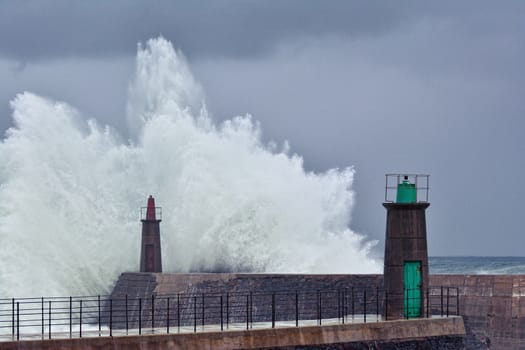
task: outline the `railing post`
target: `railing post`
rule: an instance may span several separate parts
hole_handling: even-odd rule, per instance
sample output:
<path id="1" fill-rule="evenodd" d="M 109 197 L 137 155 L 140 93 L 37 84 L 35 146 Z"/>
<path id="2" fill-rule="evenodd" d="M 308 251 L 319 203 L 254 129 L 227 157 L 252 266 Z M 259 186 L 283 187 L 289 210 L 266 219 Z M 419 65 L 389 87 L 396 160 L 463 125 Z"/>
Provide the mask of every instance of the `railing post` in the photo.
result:
<path id="1" fill-rule="evenodd" d="M 69 337 L 72 338 L 72 298 L 70 295 L 69 300 Z"/>
<path id="2" fill-rule="evenodd" d="M 194 316 L 194 332 L 196 332 L 197 322 L 197 298 L 195 295 L 193 299 L 194 303 L 194 308 L 193 312 Z"/>
<path id="3" fill-rule="evenodd" d="M 51 339 L 51 331 L 52 333 L 51 326 L 51 310 L 52 302 L 50 299 L 48 302 L 48 338 Z"/>
<path id="4" fill-rule="evenodd" d="M 180 334 L 180 293 L 177 293 L 177 330 Z"/>
<path id="5" fill-rule="evenodd" d="M 15 300 L 16 299 L 12 298 L 12 339 L 14 339 L 15 333 Z"/>
<path id="6" fill-rule="evenodd" d="M 152 333 L 154 333 L 154 322 L 155 310 L 154 306 L 155 302 L 155 296 L 156 295 L 152 294 L 151 299 L 151 323 Z"/>
<path id="7" fill-rule="evenodd" d="M 456 315 L 458 316 L 460 315 L 459 302 L 459 287 L 456 287 Z"/>
<path id="8" fill-rule="evenodd" d="M 42 296 L 41 301 L 41 331 L 42 339 L 44 336 L 44 299 Z"/>
<path id="9" fill-rule="evenodd" d="M 248 331 L 249 327 L 249 294 L 247 294 L 246 297 L 246 328 Z"/>
<path id="10" fill-rule="evenodd" d="M 405 306 L 406 304 L 405 311 L 405 315 L 406 319 L 409 319 L 409 288 L 405 289 L 405 296 L 406 294 L 405 301 Z"/>
<path id="11" fill-rule="evenodd" d="M 101 303 L 100 296 L 99 294 L 97 298 L 98 300 L 98 328 L 99 336 L 101 336 Z"/>
<path id="12" fill-rule="evenodd" d="M 364 319 L 364 323 L 366 323 L 367 309 L 366 310 L 367 303 L 367 299 L 366 290 L 365 288 L 363 295 L 363 309 Z"/>
<path id="13" fill-rule="evenodd" d="M 202 294 L 202 328 L 204 331 L 205 321 L 205 296 L 203 292 Z"/>
<path id="14" fill-rule="evenodd" d="M 298 293 L 296 290 L 295 295 L 295 315 L 296 323 L 296 327 L 298 327 L 299 312 L 298 305 Z"/>
<path id="15" fill-rule="evenodd" d="M 388 293 L 385 289 L 384 294 L 385 292 L 385 307 L 384 311 L 385 317 L 385 321 L 388 320 Z"/>
<path id="16" fill-rule="evenodd" d="M 20 336 L 20 332 L 19 327 L 20 323 L 19 310 L 19 302 L 16 302 L 16 319 L 17 327 L 16 325 L 17 340 L 19 340 Z"/>
<path id="17" fill-rule="evenodd" d="M 226 326 L 228 330 L 229 328 L 229 292 L 227 292 L 226 295 Z"/>
<path id="18" fill-rule="evenodd" d="M 167 334 L 169 334 L 170 326 L 170 299 L 168 295 L 167 300 L 167 312 L 166 318 L 167 326 L 166 330 Z"/>
<path id="19" fill-rule="evenodd" d="M 126 335 L 128 335 L 129 327 L 128 307 L 128 296 L 126 293 L 125 298 L 125 317 L 126 331 Z"/>
<path id="20" fill-rule="evenodd" d="M 446 317 L 449 317 L 449 287 L 447 287 L 446 305 Z"/>
<path id="21" fill-rule="evenodd" d="M 223 296 L 221 293 L 220 298 L 220 317 L 221 331 L 223 331 L 224 322 L 223 321 Z"/>
<path id="22" fill-rule="evenodd" d="M 82 338 L 82 319 L 83 303 L 81 298 L 79 308 L 79 337 Z"/>
<path id="23" fill-rule="evenodd" d="M 319 325 L 322 325 L 322 291 L 319 291 Z"/>
<path id="24" fill-rule="evenodd" d="M 441 301 L 441 317 L 445 316 L 444 315 L 444 309 L 443 302 L 444 304 L 443 295 L 443 287 L 442 285 L 440 289 L 441 291 L 440 297 Z"/>
<path id="25" fill-rule="evenodd" d="M 250 292 L 250 303 L 249 310 L 250 324 L 250 328 L 253 328 L 253 292 Z"/>
<path id="26" fill-rule="evenodd" d="M 341 296 L 340 289 L 337 289 L 337 314 L 338 322 L 340 322 L 341 316 Z"/>
<path id="27" fill-rule="evenodd" d="M 380 288 L 376 287 L 376 322 L 380 321 L 379 320 L 379 289 Z"/>
<path id="28" fill-rule="evenodd" d="M 272 292 L 272 328 L 275 328 L 275 292 Z"/>
<path id="29" fill-rule="evenodd" d="M 426 296 L 426 317 L 429 318 L 430 310 L 430 289 L 431 288 L 427 287 Z"/>
<path id="30" fill-rule="evenodd" d="M 110 310 L 109 321 L 109 325 L 110 337 L 112 337 L 112 321 L 113 313 L 112 302 L 112 298 L 109 299 L 110 305 Z"/>
<path id="31" fill-rule="evenodd" d="M 139 335 L 141 335 L 142 325 L 142 298 L 139 298 L 139 309 L 138 311 Z"/>
<path id="32" fill-rule="evenodd" d="M 316 301 L 316 317 L 317 323 L 319 326 L 319 290 L 317 290 L 315 295 Z"/>
<path id="33" fill-rule="evenodd" d="M 352 303 L 351 301 L 352 316 L 352 320 L 354 320 L 355 312 L 355 300 L 354 287 L 352 287 L 351 292 L 351 299 Z"/>
<path id="34" fill-rule="evenodd" d="M 343 324 L 345 324 L 346 310 L 346 288 L 344 288 L 342 292 L 341 299 L 342 304 L 341 307 L 343 308 L 341 318 L 343 322 Z"/>

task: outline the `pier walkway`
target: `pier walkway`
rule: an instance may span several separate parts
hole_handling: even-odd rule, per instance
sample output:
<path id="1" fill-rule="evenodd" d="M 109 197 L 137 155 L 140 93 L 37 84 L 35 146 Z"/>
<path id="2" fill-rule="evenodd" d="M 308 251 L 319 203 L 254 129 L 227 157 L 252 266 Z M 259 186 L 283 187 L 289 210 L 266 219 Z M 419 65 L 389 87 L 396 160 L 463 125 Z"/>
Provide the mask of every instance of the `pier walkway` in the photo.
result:
<path id="1" fill-rule="evenodd" d="M 266 328 L 272 324 L 255 323 L 253 329 L 246 330 L 243 325 L 233 323 L 229 329 L 220 331 L 220 325 L 208 326 L 195 333 L 191 327 L 182 327 L 179 333 L 167 333 L 162 329 L 144 329 L 143 334 L 138 335 L 136 330 L 126 332 L 121 330 L 114 331 L 112 336 L 108 336 L 108 329 L 99 336 L 98 330 L 87 330 L 83 338 L 67 338 L 70 332 L 54 333 L 54 339 L 29 338 L 25 340 L 0 342 L 0 350 L 42 349 L 47 350 L 66 349 L 81 349 L 86 350 L 115 349 L 126 350 L 153 349 L 193 350 L 210 349 L 216 350 L 229 349 L 288 349 L 292 348 L 331 349 L 346 348 L 350 345 L 359 347 L 382 344 L 395 344 L 396 348 L 420 348 L 422 344 L 450 349 L 460 349 L 465 333 L 463 321 L 460 316 L 447 317 L 371 322 L 364 323 L 364 319 L 354 319 L 354 322 L 342 324 L 336 319 L 328 320 L 322 325 L 317 325 L 315 321 L 302 323 L 298 328 L 294 324 L 280 322 L 273 328 Z"/>

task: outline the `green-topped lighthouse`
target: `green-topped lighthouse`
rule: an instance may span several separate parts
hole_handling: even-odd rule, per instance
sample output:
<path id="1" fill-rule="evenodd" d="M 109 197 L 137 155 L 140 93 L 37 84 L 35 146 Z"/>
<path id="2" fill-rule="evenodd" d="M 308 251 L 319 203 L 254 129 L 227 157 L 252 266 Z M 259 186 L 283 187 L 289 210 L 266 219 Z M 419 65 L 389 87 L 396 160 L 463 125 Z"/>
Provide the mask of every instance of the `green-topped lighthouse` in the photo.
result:
<path id="1" fill-rule="evenodd" d="M 419 174 L 386 174 L 385 201 L 383 205 L 387 210 L 384 268 L 384 286 L 388 299 L 388 303 L 384 309 L 384 316 L 388 319 L 414 318 L 423 316 L 423 307 L 425 303 L 428 286 L 428 255 L 425 211 L 428 207 L 429 175 Z"/>

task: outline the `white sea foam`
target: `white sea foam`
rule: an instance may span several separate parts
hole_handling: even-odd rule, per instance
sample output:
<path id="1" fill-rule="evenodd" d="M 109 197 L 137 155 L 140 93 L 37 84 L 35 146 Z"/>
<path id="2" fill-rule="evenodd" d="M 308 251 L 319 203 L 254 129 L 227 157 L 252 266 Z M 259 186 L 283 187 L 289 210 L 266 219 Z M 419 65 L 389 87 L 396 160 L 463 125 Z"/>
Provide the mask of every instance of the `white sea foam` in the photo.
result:
<path id="1" fill-rule="evenodd" d="M 53 101 L 28 92 L 20 94 L 11 102 L 15 126 L 8 131 L 0 146 L 0 296 L 23 296 L 93 294 L 108 292 L 121 271 L 137 271 L 140 239 L 138 208 L 145 205 L 146 197 L 151 193 L 163 208 L 162 237 L 164 270 L 182 272 L 204 270 L 331 273 L 352 272 L 379 272 L 379 264 L 368 256 L 370 245 L 348 228 L 354 199 L 351 188 L 354 172 L 352 168 L 316 174 L 304 171 L 302 157 L 262 144 L 260 127 L 250 116 L 238 117 L 216 125 L 207 114 L 201 88 L 192 75 L 185 60 L 164 38 L 150 40 L 138 50 L 135 76 L 130 85 L 127 118 L 133 133 L 132 141 L 126 142 L 108 127 L 99 125 L 93 120 L 85 120 L 78 111 L 64 103 Z"/>

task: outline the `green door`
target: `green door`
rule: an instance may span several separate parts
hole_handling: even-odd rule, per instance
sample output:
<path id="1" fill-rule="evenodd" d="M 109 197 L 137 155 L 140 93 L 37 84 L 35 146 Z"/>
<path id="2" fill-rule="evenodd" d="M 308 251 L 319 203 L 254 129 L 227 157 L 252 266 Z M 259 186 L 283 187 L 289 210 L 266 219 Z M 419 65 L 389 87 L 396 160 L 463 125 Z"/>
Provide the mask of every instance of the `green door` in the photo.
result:
<path id="1" fill-rule="evenodd" d="M 421 261 L 404 261 L 404 268 L 404 316 L 407 318 L 421 317 L 422 297 L 422 286 L 421 265 Z"/>

